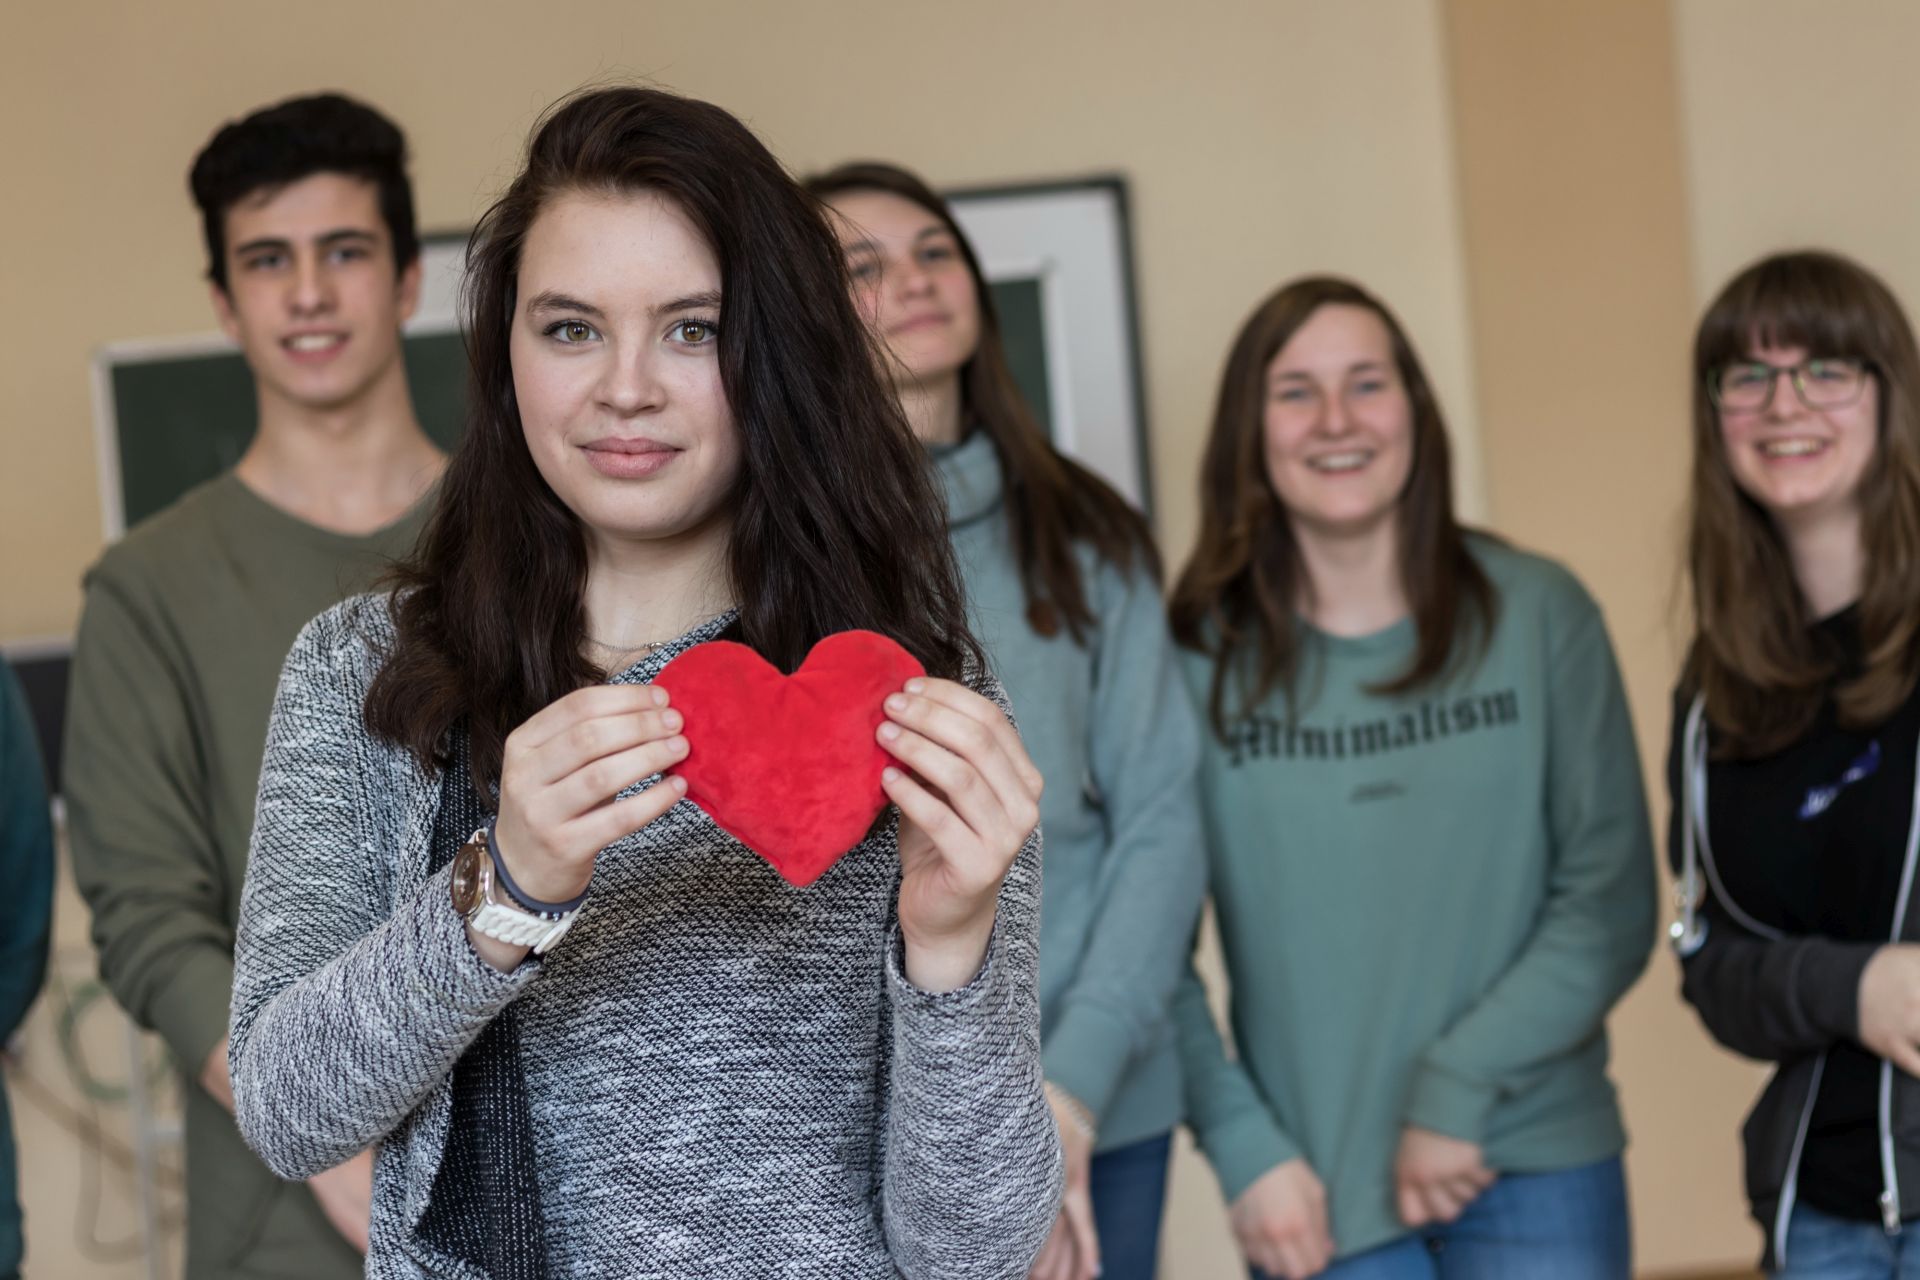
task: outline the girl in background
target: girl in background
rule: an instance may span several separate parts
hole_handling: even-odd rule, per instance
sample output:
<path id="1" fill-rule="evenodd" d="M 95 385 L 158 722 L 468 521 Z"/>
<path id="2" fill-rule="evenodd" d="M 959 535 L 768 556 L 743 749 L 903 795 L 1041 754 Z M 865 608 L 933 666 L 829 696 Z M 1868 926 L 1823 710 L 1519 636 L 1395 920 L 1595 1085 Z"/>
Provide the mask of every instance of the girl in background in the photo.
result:
<path id="1" fill-rule="evenodd" d="M 1036 1280 L 1148 1280 L 1155 1271 L 1172 1127 L 1181 1119 L 1181 1084 L 1167 1013 L 1200 908 L 1204 876 L 1195 790 L 1199 726 L 1179 677 L 1159 592 L 1157 561 L 1146 521 L 1100 479 L 1054 449 L 1012 380 L 992 299 L 975 254 L 945 202 L 919 178 L 891 164 L 844 165 L 807 183 L 832 209 L 859 306 L 885 347 L 884 359 L 909 422 L 935 462 L 976 631 L 1013 704 L 1024 741 L 1048 783 L 1041 801 L 1046 867 L 1041 954 L 1043 1054 L 1048 1090 L 1067 1155 L 1067 1191 L 1060 1217 L 1033 1273 Z"/>
<path id="2" fill-rule="evenodd" d="M 1382 302 L 1346 280 L 1308 277 L 1278 290 L 1243 325 L 1227 361 L 1203 468 L 1200 541 L 1173 594 L 1172 623 L 1210 723 L 1201 773 L 1215 907 L 1229 978 L 1236 1057 L 1228 1057 L 1196 980 L 1178 1002 L 1191 1122 L 1231 1204 L 1231 1225 L 1256 1275 L 1381 1280 L 1499 1277 L 1626 1280 L 1630 1237 L 1620 1155 L 1625 1139 L 1607 1065 L 1606 1013 L 1644 966 L 1653 925 L 1653 867 L 1638 757 L 1615 659 L 1597 605 L 1562 567 L 1461 528 L 1452 513 L 1448 442 L 1435 396 L 1404 332 Z"/>
<path id="3" fill-rule="evenodd" d="M 1736 276 L 1707 309 L 1696 335 L 1689 563 L 1696 631 L 1675 697 L 1668 775 L 1673 794 L 1671 854 L 1680 873 L 1683 917 L 1674 931 L 1686 996 L 1718 1042 L 1777 1068 L 1745 1125 L 1746 1188 L 1766 1238 L 1763 1264 L 1780 1276 L 1845 1280 L 1920 1276 L 1920 1082 L 1920 917 L 1910 910 L 1920 818 L 1915 806 L 1920 664 L 1920 358 L 1906 314 L 1884 284 L 1851 260 L 1805 251 L 1765 257 Z"/>

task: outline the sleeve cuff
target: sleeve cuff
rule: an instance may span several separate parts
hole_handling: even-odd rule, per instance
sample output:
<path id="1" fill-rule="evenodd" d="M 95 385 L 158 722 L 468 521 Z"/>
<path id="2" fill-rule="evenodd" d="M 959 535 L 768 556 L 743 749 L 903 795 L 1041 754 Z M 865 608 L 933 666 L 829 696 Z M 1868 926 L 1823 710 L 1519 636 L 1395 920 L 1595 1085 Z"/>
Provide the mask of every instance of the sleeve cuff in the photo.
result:
<path id="1" fill-rule="evenodd" d="M 155 995 L 148 1009 L 150 1027 L 165 1041 L 184 1074 L 190 1079 L 197 1079 L 211 1053 L 228 1036 L 234 972 L 232 957 L 210 946 L 198 946 L 182 961 L 163 990 Z"/>
<path id="2" fill-rule="evenodd" d="M 496 970 L 473 946 L 464 921 L 454 910 L 450 895 L 451 865 L 442 868 L 424 883 L 412 909 L 419 914 L 421 926 L 414 935 L 421 952 L 404 960 L 416 973 L 438 975 L 442 980 L 431 989 L 444 1006 L 462 1017 L 475 1016 L 492 1017 L 542 971 L 541 958 L 531 953 L 509 973 Z"/>
<path id="3" fill-rule="evenodd" d="M 1821 939 L 1805 949 L 1801 958 L 1799 975 L 1803 1007 L 1817 1015 L 1830 1018 L 1833 1024 L 1823 1029 L 1836 1038 L 1859 1041 L 1859 988 L 1864 969 L 1884 943 L 1844 943 Z"/>
<path id="4" fill-rule="evenodd" d="M 1231 1126 L 1201 1134 L 1201 1144 L 1218 1178 L 1224 1198 L 1230 1206 L 1250 1186 L 1267 1172 L 1301 1155 L 1300 1148 L 1263 1113 L 1239 1118 Z"/>
<path id="5" fill-rule="evenodd" d="M 1405 1123 L 1447 1136 L 1478 1144 L 1483 1141 L 1488 1120 L 1499 1095 L 1497 1087 L 1468 1080 L 1424 1062 L 1417 1070 L 1405 1112 Z"/>
<path id="6" fill-rule="evenodd" d="M 1124 1023 L 1096 1006 L 1077 1002 L 1068 1005 L 1043 1046 L 1043 1065 L 1046 1078 L 1073 1096 L 1099 1118 L 1103 1117 L 1134 1054 L 1134 1038 Z"/>
<path id="7" fill-rule="evenodd" d="M 970 1016 L 989 1003 L 999 966 L 1000 924 L 997 919 L 991 931 L 981 966 L 967 985 L 947 992 L 929 992 L 913 984 L 905 973 L 904 940 L 897 923 L 891 928 L 886 949 L 887 976 L 896 1021 L 925 1031 L 932 1040 L 948 1039 L 958 1034 L 963 1040 L 974 1019 Z"/>

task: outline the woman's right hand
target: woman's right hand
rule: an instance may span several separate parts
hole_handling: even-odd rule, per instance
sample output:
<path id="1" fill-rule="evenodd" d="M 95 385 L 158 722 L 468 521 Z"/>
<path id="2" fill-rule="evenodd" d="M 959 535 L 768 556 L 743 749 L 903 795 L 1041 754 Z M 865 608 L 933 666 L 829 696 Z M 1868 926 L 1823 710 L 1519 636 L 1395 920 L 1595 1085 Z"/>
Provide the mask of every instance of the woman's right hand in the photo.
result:
<path id="1" fill-rule="evenodd" d="M 1290 1280 L 1304 1280 L 1323 1271 L 1333 1257 L 1334 1245 L 1329 1229 L 1324 1186 L 1304 1159 L 1294 1158 L 1269 1170 L 1242 1192 L 1229 1209 L 1230 1226 L 1247 1261 L 1269 1275 Z"/>
<path id="2" fill-rule="evenodd" d="M 669 707 L 667 690 L 648 685 L 599 685 L 577 690 L 553 702 L 513 731 L 505 741 L 495 838 L 501 858 L 517 887 L 538 901 L 563 902 L 586 891 L 598 852 L 663 815 L 686 794 L 686 781 L 673 776 L 637 795 L 615 800 L 620 791 L 685 759 L 688 749 L 681 715 Z M 527 952 L 470 931 L 476 945 L 495 967 L 513 967 Z"/>
<path id="3" fill-rule="evenodd" d="M 1878 948 L 1862 972 L 1858 990 L 1858 1028 L 1860 1043 L 1910 1076 L 1920 1077 L 1920 944 L 1891 944 Z"/>

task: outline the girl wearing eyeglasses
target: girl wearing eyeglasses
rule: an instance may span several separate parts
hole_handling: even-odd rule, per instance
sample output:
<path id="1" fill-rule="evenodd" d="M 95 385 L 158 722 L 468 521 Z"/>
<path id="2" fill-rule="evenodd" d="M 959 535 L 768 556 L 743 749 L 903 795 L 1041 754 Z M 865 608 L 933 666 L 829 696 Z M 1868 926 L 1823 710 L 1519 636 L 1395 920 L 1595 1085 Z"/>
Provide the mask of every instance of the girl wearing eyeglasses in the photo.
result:
<path id="1" fill-rule="evenodd" d="M 1705 312 L 1696 337 L 1689 570 L 1696 631 L 1676 695 L 1669 768 L 1681 915 L 1673 930 L 1686 997 L 1721 1044 L 1778 1067 L 1746 1123 L 1746 1181 L 1755 1217 L 1766 1233 L 1764 1267 L 1784 1277 L 1920 1277 L 1920 968 L 1920 913 L 1910 912 L 1920 819 L 1915 803 L 1920 661 L 1920 360 L 1909 321 L 1886 285 L 1854 262 L 1828 253 L 1800 252 L 1767 257 L 1735 276 Z"/>

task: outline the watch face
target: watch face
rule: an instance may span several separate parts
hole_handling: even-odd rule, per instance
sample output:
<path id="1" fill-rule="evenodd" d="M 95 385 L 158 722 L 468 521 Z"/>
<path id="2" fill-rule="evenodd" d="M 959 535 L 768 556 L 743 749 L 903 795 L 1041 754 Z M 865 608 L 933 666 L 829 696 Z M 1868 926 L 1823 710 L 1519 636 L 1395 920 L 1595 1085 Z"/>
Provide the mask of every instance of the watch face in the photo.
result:
<path id="1" fill-rule="evenodd" d="M 450 884 L 452 904 L 457 912 L 464 917 L 471 914 L 480 904 L 483 892 L 482 868 L 486 853 L 482 847 L 472 843 L 462 847 L 454 860 Z"/>

